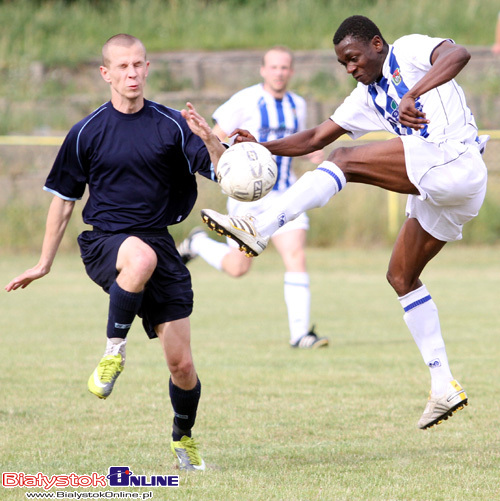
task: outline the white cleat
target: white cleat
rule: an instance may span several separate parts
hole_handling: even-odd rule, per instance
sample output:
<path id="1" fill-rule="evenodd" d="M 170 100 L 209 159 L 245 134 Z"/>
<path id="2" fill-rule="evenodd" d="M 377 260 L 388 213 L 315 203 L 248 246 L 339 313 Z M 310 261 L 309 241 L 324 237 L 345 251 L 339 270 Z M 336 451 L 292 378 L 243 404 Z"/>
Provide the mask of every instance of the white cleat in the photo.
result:
<path id="1" fill-rule="evenodd" d="M 468 403 L 468 398 L 465 391 L 455 379 L 449 383 L 447 393 L 438 397 L 430 395 L 428 402 L 418 424 L 419 429 L 426 429 L 438 424 L 452 416 L 455 412 L 464 408 Z"/>
<path id="2" fill-rule="evenodd" d="M 254 225 L 252 216 L 243 216 L 243 217 L 223 215 L 213 210 L 207 209 L 201 211 L 202 220 L 211 230 L 215 231 L 221 235 L 234 239 L 239 245 L 241 251 L 245 253 L 248 257 L 257 257 L 267 246 L 270 237 L 263 237 L 259 234 Z"/>

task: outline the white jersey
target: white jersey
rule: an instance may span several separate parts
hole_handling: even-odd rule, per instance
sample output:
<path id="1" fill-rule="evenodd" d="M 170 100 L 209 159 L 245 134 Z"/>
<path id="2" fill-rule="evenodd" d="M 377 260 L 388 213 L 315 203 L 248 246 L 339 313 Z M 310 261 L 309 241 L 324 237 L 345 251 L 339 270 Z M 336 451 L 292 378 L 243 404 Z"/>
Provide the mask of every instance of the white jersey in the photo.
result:
<path id="1" fill-rule="evenodd" d="M 264 89 L 263 84 L 257 84 L 241 90 L 235 94 L 215 111 L 212 117 L 222 130 L 228 134 L 237 128 L 246 129 L 261 142 L 277 139 L 293 134 L 306 128 L 306 103 L 303 98 L 292 92 L 287 92 L 282 99 L 276 99 Z M 274 156 L 278 169 L 278 178 L 273 190 L 284 191 L 297 179 L 291 169 L 292 160 L 290 157 Z"/>
<path id="2" fill-rule="evenodd" d="M 382 76 L 377 82 L 367 85 L 360 83 L 331 117 L 334 122 L 348 131 L 348 135 L 355 139 L 371 131 L 385 130 L 401 136 L 415 134 L 430 142 L 439 142 L 447 140 L 457 140 L 464 143 L 477 141 L 477 128 L 473 115 L 467 106 L 464 94 L 460 86 L 453 80 L 427 92 L 416 100 L 416 106 L 425 113 L 430 122 L 424 129 L 417 131 L 399 124 L 399 104 L 402 98 L 431 68 L 431 58 L 433 50 L 446 39 L 436 38 L 416 34 L 402 37 L 389 46 L 389 50 L 382 71 Z"/>

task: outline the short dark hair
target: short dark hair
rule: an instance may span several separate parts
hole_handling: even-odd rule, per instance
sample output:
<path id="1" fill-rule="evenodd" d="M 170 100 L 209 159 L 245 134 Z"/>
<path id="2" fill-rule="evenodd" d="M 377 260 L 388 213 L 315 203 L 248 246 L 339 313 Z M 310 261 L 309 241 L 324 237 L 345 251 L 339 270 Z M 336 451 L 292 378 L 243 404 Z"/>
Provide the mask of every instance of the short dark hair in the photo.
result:
<path id="1" fill-rule="evenodd" d="M 338 28 L 333 38 L 333 44 L 337 45 L 349 36 L 361 41 L 370 42 L 375 36 L 379 36 L 384 44 L 384 45 L 388 45 L 375 23 L 368 18 L 360 15 L 355 15 L 345 19 Z"/>

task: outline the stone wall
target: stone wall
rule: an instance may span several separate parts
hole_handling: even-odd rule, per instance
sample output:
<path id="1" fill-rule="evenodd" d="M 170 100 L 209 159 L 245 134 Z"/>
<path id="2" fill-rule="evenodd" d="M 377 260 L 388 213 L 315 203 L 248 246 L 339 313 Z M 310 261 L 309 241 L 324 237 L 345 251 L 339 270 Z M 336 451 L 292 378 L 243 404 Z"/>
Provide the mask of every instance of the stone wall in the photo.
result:
<path id="1" fill-rule="evenodd" d="M 184 106 L 185 100 L 191 98 L 210 113 L 215 107 L 237 90 L 260 81 L 259 69 L 263 51 L 228 51 L 205 53 L 181 52 L 157 54 L 150 55 L 152 70 L 167 74 L 175 86 L 183 86 L 184 90 L 177 92 L 164 91 L 156 95 L 159 101 L 174 102 L 180 107 Z M 311 124 L 316 124 L 328 117 L 354 85 L 354 81 L 337 61 L 334 49 L 311 51 L 295 51 L 295 73 L 291 88 L 299 88 L 307 99 L 309 107 L 309 120 Z M 500 129 L 500 117 L 496 110 L 500 110 L 500 92 L 494 93 L 495 88 L 500 90 L 500 56 L 494 56 L 489 47 L 474 47 L 469 49 L 472 55 L 470 62 L 458 77 L 458 81 L 463 85 L 474 113 L 481 119 L 483 128 Z M 322 82 L 332 87 L 331 95 L 319 98 L 310 87 L 310 82 L 322 76 Z"/>
<path id="2" fill-rule="evenodd" d="M 180 110 L 187 101 L 192 101 L 203 115 L 209 118 L 214 109 L 236 91 L 246 86 L 260 81 L 259 69 L 263 51 L 228 51 L 207 53 L 191 52 L 175 52 L 148 55 L 151 62 L 150 82 L 147 97 Z M 325 120 L 340 103 L 354 85 L 353 80 L 338 63 L 333 50 L 295 51 L 295 73 L 292 88 L 302 94 L 308 102 L 308 125 L 312 126 Z M 99 75 L 99 60 L 93 60 L 75 70 L 60 68 L 48 71 L 39 65 L 33 65 L 31 79 L 41 84 L 45 79 L 56 79 L 76 91 L 67 99 L 56 98 L 20 103 L 9 103 L 9 113 L 17 113 L 31 109 L 42 116 L 60 106 L 59 113 L 65 116 L 68 128 L 109 98 L 109 89 Z M 57 152 L 57 146 L 42 146 L 30 145 L 16 146 L 0 144 L 0 208 L 13 200 L 29 203 L 35 203 L 46 199 L 40 189 Z M 488 47 L 469 48 L 473 56 L 470 62 L 459 76 L 459 82 L 464 86 L 470 105 L 482 128 L 500 129 L 500 91 L 495 94 L 491 89 L 500 88 L 500 57 L 492 55 Z M 50 126 L 32 132 L 33 134 L 64 135 L 67 130 L 55 130 Z M 490 169 L 495 172 L 500 172 L 499 155 L 492 155 Z M 326 90 L 321 93 L 310 83 L 319 78 Z M 498 150 L 500 142 L 496 142 L 489 147 L 490 151 Z M 333 91 L 328 91 L 330 84 Z"/>

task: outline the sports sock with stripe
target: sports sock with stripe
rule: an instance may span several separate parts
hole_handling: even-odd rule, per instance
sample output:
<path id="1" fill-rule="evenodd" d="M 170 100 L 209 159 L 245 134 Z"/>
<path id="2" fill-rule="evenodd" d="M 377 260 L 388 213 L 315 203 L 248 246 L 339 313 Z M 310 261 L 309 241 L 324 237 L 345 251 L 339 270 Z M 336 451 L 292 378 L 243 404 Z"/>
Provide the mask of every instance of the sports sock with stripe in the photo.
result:
<path id="1" fill-rule="evenodd" d="M 110 297 L 107 330 L 107 338 L 125 338 L 138 311 L 142 302 L 143 292 L 135 293 L 126 291 L 119 286 L 116 281 L 111 286 L 109 292 Z"/>
<path id="2" fill-rule="evenodd" d="M 437 307 L 431 297 L 424 284 L 421 287 L 399 298 L 399 300 L 405 312 L 404 319 L 420 351 L 425 363 L 430 368 L 431 382 L 431 392 L 435 395 L 441 395 L 445 393 L 449 382 L 453 380 L 448 361 L 444 341 L 442 337 Z"/>
<path id="3" fill-rule="evenodd" d="M 174 415 L 172 437 L 174 441 L 179 441 L 184 436 L 191 437 L 191 430 L 195 423 L 198 405 L 201 394 L 201 383 L 199 379 L 193 389 L 189 390 L 184 390 L 174 384 L 170 377 L 169 384 L 169 392 L 172 406 L 174 411 Z"/>
<path id="4" fill-rule="evenodd" d="M 282 195 L 265 212 L 258 216 L 255 225 L 258 232 L 264 237 L 268 237 L 289 221 L 293 220 L 307 210 L 324 206 L 330 198 L 339 192 L 346 185 L 346 179 L 340 168 L 332 162 L 325 161 L 314 170 L 307 172 Z"/>

